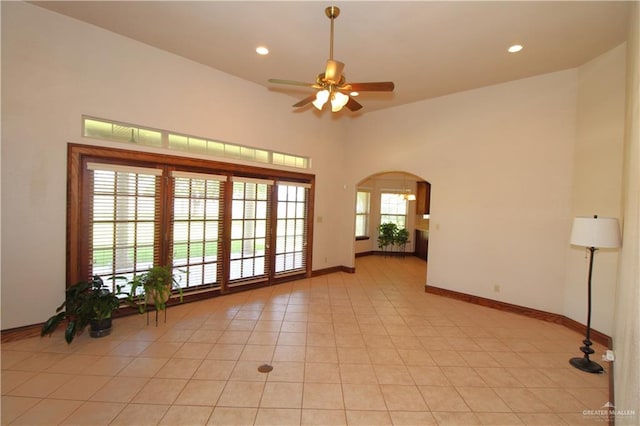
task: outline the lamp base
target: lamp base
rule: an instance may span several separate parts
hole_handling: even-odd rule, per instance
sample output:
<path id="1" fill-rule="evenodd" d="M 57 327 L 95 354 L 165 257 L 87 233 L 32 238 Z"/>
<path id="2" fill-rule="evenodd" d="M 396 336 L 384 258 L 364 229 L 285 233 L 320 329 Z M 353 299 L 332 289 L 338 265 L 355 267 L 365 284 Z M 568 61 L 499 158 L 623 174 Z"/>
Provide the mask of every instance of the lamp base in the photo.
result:
<path id="1" fill-rule="evenodd" d="M 591 360 L 587 357 L 583 357 L 581 358 L 573 358 L 569 360 L 570 364 L 576 368 L 589 373 L 595 373 L 593 374 L 603 373 L 603 368 L 597 363 Z"/>

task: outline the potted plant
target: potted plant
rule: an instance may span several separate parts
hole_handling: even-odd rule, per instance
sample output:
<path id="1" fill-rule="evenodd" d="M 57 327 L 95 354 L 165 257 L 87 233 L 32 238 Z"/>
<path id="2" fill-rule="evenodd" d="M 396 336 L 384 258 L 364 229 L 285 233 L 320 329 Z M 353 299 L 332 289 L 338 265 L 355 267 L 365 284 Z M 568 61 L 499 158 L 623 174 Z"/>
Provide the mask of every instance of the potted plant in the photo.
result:
<path id="1" fill-rule="evenodd" d="M 397 224 L 390 222 L 380 224 L 378 228 L 379 232 L 378 240 L 378 247 L 384 251 L 386 251 L 388 245 L 393 245 L 397 231 Z"/>
<path id="2" fill-rule="evenodd" d="M 76 335 L 80 335 L 89 324 L 91 337 L 102 337 L 110 334 L 112 322 L 112 312 L 119 308 L 121 301 L 118 295 L 122 294 L 119 286 L 116 293 L 111 292 L 104 284 L 103 280 L 97 275 L 89 282 L 80 282 L 67 288 L 65 292 L 65 301 L 56 309 L 57 313 L 49 318 L 43 325 L 41 332 L 41 337 L 47 334 L 51 335 L 63 319 L 68 321 L 65 331 L 65 339 L 69 345 Z"/>
<path id="3" fill-rule="evenodd" d="M 129 299 L 129 304 L 137 307 L 140 313 L 148 312 L 148 305 L 153 305 L 156 311 L 165 310 L 168 301 L 172 294 L 174 289 L 178 292 L 181 303 L 183 299 L 182 289 L 172 272 L 170 266 L 154 266 L 146 272 L 135 276 L 129 283 L 130 287 Z M 157 323 L 157 313 L 156 315 L 156 325 Z"/>
<path id="4" fill-rule="evenodd" d="M 409 231 L 405 228 L 401 228 L 403 229 L 398 229 L 396 233 L 395 234 L 394 240 L 394 244 L 397 245 L 402 252 L 403 254 L 405 251 L 405 247 L 406 245 L 409 241 Z"/>

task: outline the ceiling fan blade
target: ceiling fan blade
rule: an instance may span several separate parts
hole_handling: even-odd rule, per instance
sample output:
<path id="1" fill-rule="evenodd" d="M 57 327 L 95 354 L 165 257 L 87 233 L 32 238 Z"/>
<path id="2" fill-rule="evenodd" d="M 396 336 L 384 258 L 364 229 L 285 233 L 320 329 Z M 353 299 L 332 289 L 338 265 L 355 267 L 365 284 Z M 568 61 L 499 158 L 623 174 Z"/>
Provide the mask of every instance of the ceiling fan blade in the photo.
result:
<path id="1" fill-rule="evenodd" d="M 310 83 L 295 81 L 288 80 L 274 79 L 270 79 L 267 81 L 271 83 L 280 84 L 293 85 L 307 87 L 316 88 L 318 87 L 316 83 Z"/>
<path id="2" fill-rule="evenodd" d="M 393 82 L 367 82 L 363 83 L 348 83 L 340 87 L 340 90 L 361 91 L 372 91 L 389 92 L 394 90 L 395 86 Z"/>
<path id="3" fill-rule="evenodd" d="M 294 104 L 293 107 L 301 107 L 306 105 L 314 101 L 316 97 L 316 96 L 315 92 L 314 94 L 310 95 L 307 97 Z"/>
<path id="4" fill-rule="evenodd" d="M 330 59 L 327 62 L 325 73 L 325 80 L 332 84 L 339 84 L 345 64 L 339 61 L 334 60 Z"/>
<path id="5" fill-rule="evenodd" d="M 360 110 L 363 106 L 359 103 L 352 98 L 354 97 L 349 97 L 349 99 L 345 106 L 351 111 L 355 111 Z"/>

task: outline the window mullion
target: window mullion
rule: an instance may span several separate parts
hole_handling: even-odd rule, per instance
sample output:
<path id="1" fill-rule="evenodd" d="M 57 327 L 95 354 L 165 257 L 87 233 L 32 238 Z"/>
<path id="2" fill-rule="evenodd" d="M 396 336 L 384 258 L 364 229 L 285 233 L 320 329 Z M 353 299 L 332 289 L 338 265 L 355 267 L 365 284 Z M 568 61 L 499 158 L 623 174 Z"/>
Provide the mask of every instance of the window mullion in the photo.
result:
<path id="1" fill-rule="evenodd" d="M 157 211 L 159 220 L 156 221 L 157 231 L 157 236 L 159 243 L 159 248 L 154 258 L 154 264 L 162 266 L 170 266 L 173 260 L 172 258 L 173 238 L 171 225 L 173 217 L 173 205 L 174 201 L 173 190 L 173 182 L 170 176 L 170 171 L 168 167 L 165 167 L 161 181 L 157 188 Z"/>
<path id="2" fill-rule="evenodd" d="M 231 242 L 232 205 L 233 187 L 233 183 L 231 179 L 228 179 L 224 184 L 222 224 L 222 238 L 221 246 L 222 250 L 221 273 L 221 293 L 225 293 L 229 291 L 229 273 Z"/>

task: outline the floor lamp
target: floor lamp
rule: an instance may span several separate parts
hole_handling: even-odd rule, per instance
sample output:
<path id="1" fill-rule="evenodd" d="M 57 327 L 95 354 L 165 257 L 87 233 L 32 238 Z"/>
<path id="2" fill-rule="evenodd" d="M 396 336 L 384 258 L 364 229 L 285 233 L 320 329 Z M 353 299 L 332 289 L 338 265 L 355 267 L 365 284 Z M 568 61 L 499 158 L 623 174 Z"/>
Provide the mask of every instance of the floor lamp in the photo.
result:
<path id="1" fill-rule="evenodd" d="M 591 347 L 592 343 L 590 339 L 591 317 L 591 286 L 594 257 L 595 251 L 601 248 L 617 248 L 621 246 L 621 240 L 618 222 L 616 218 L 598 218 L 596 214 L 594 217 L 577 217 L 574 219 L 571 236 L 571 244 L 579 246 L 587 247 L 590 253 L 588 275 L 588 301 L 586 335 L 585 340 L 583 340 L 584 345 L 580 349 L 584 354 L 584 356 L 570 359 L 570 364 L 583 371 L 591 373 L 600 373 L 604 370 L 599 364 L 589 359 L 589 356 L 595 352 Z"/>

